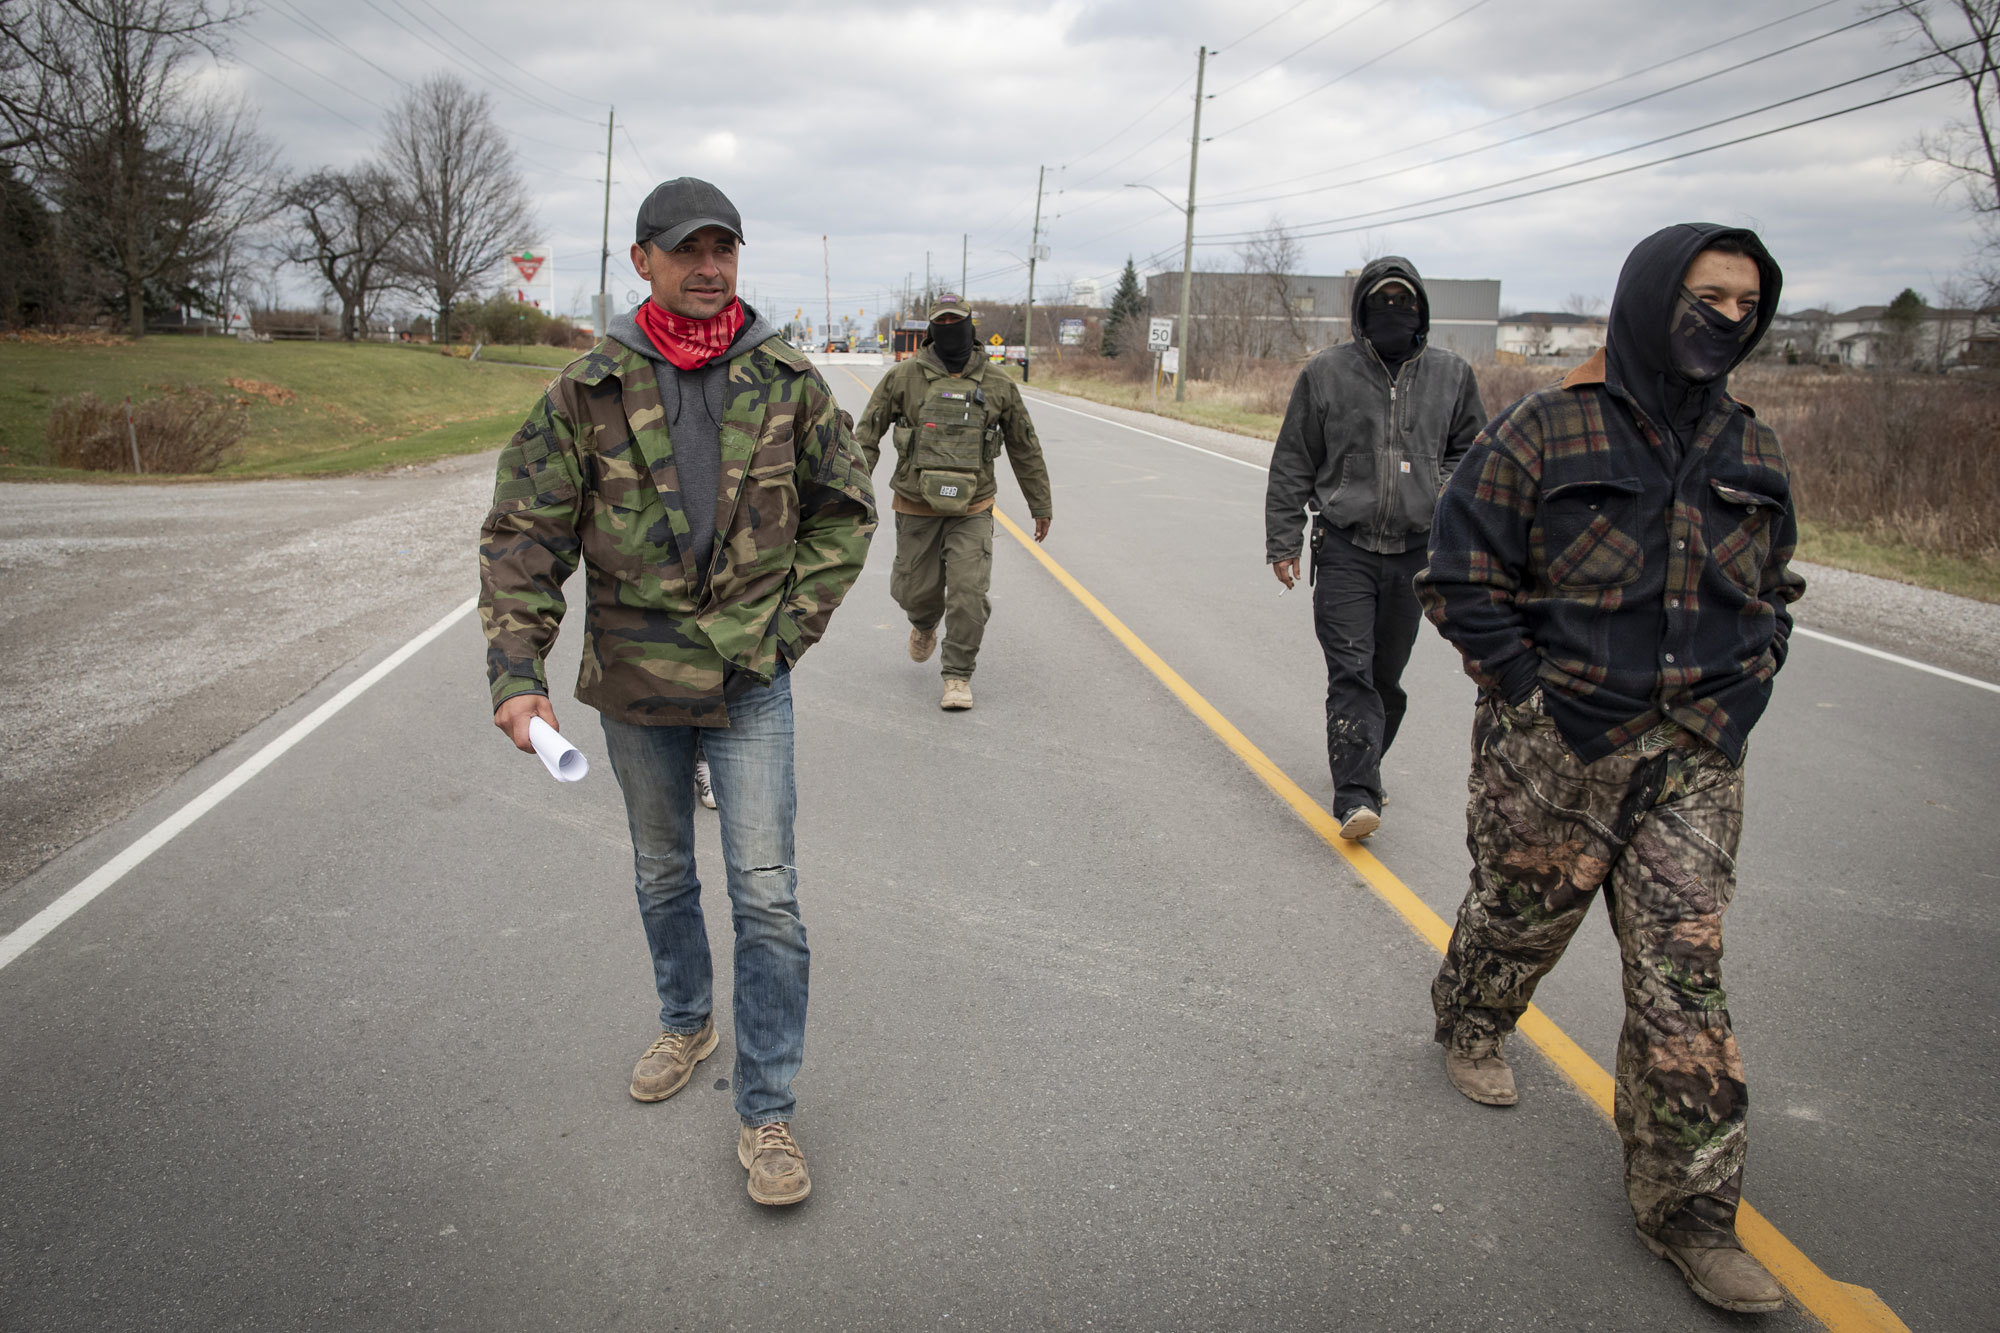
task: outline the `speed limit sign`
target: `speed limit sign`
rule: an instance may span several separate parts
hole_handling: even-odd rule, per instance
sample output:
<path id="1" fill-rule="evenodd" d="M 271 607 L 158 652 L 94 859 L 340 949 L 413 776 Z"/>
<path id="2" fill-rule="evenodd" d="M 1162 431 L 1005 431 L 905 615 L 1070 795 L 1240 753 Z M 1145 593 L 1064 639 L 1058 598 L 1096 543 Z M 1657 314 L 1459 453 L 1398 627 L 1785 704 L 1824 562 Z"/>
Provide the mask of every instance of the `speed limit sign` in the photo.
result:
<path id="1" fill-rule="evenodd" d="M 1172 339 L 1173 320 L 1169 318 L 1152 318 L 1149 323 L 1148 349 L 1157 352 L 1162 351 L 1170 346 Z"/>

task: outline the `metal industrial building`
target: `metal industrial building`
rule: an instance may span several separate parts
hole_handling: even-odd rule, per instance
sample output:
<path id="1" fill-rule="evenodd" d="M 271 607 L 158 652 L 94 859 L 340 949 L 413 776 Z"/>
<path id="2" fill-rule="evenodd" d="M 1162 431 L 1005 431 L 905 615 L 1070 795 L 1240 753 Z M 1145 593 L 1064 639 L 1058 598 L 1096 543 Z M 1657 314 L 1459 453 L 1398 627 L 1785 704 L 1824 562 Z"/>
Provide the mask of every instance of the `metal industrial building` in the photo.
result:
<path id="1" fill-rule="evenodd" d="M 1300 359 L 1319 349 L 1349 338 L 1350 291 L 1358 270 L 1341 275 L 1279 275 L 1233 272 L 1194 272 L 1191 306 L 1193 373 L 1200 376 L 1209 360 Z M 1424 277 L 1430 308 L 1431 345 L 1444 347 L 1473 362 L 1494 360 L 1497 347 L 1500 280 Z M 1171 272 L 1149 276 L 1145 288 L 1151 317 L 1176 317 L 1179 311 L 1181 273 Z"/>

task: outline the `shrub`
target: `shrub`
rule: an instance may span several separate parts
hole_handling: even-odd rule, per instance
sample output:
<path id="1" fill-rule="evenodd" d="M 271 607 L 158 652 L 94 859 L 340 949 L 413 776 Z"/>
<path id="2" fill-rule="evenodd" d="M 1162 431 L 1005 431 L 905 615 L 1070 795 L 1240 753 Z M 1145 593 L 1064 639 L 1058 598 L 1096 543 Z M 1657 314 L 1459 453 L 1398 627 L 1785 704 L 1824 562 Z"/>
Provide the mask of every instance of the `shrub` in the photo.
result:
<path id="1" fill-rule="evenodd" d="M 146 473 L 205 473 L 214 471 L 248 428 L 240 400 L 220 398 L 204 390 L 185 387 L 168 389 L 162 396 L 133 403 L 131 429 L 128 433 L 124 402 L 103 402 L 90 392 L 63 398 L 52 405 L 45 434 L 48 457 L 59 466 L 109 472 L 133 471 L 133 437 Z"/>

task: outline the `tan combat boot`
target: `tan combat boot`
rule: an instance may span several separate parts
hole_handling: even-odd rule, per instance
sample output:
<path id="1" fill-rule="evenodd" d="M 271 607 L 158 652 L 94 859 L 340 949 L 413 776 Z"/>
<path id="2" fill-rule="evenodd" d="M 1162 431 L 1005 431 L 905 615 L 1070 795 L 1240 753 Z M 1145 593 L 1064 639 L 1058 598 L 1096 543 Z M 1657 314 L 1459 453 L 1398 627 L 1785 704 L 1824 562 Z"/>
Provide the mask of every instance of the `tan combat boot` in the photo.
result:
<path id="1" fill-rule="evenodd" d="M 946 676 L 943 683 L 943 692 L 940 705 L 942 709 L 956 711 L 970 709 L 973 705 L 973 698 L 968 679 Z"/>
<path id="2" fill-rule="evenodd" d="M 811 1184 L 803 1153 L 784 1121 L 755 1127 L 743 1126 L 739 1132 L 738 1160 L 748 1171 L 748 1193 L 753 1200 L 764 1205 L 781 1206 L 799 1203 L 810 1194 Z"/>
<path id="3" fill-rule="evenodd" d="M 635 1067 L 629 1089 L 631 1097 L 642 1102 L 662 1101 L 680 1090 L 689 1080 L 696 1064 L 714 1051 L 720 1040 L 711 1016 L 699 1031 L 687 1035 L 663 1031 L 642 1056 Z"/>
<path id="4" fill-rule="evenodd" d="M 912 627 L 909 640 L 909 654 L 912 660 L 919 663 L 927 661 L 935 650 L 937 642 L 936 628 L 920 629 Z"/>
<path id="5" fill-rule="evenodd" d="M 1675 1264 L 1692 1290 L 1707 1303 L 1738 1313 L 1769 1313 L 1783 1308 L 1783 1291 L 1766 1269 L 1739 1247 L 1691 1247 L 1672 1243 L 1637 1230 L 1638 1236 L 1652 1253 Z"/>
<path id="6" fill-rule="evenodd" d="M 1518 1099 L 1512 1070 L 1497 1048 L 1482 1056 L 1469 1056 L 1446 1049 L 1445 1070 L 1452 1085 L 1464 1095 L 1479 1103 L 1496 1106 L 1512 1106 Z"/>

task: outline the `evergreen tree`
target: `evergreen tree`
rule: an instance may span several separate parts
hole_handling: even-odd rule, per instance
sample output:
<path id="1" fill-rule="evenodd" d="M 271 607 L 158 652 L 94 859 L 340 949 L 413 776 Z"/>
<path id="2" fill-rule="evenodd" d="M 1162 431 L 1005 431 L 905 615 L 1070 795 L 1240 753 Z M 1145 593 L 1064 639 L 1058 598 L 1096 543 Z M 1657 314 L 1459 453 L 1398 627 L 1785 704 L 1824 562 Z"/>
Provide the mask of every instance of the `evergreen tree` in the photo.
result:
<path id="1" fill-rule="evenodd" d="M 1113 296 L 1109 312 L 1104 322 L 1100 352 L 1105 357 L 1119 356 L 1130 335 L 1127 329 L 1136 327 L 1145 310 L 1145 302 L 1134 263 L 1129 256 Z"/>

